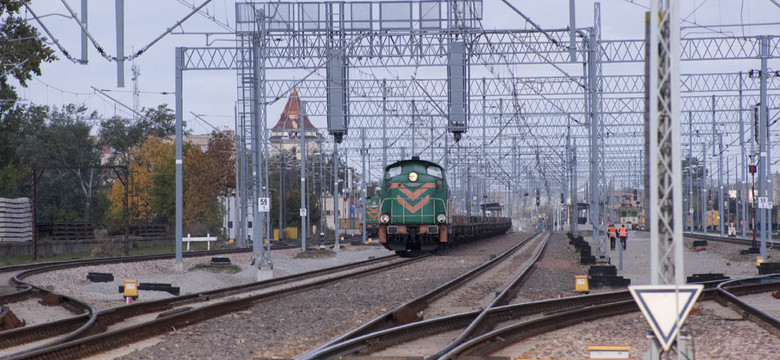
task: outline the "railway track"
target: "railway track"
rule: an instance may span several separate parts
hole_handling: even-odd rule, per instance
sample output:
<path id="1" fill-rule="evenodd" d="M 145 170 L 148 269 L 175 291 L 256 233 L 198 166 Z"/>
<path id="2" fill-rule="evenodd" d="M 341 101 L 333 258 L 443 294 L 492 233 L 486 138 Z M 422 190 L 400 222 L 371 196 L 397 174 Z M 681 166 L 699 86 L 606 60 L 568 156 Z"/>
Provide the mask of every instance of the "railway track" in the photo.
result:
<path id="1" fill-rule="evenodd" d="M 584 304 L 530 320 L 518 321 L 468 341 L 441 357 L 441 359 L 454 359 L 459 357 L 478 356 L 487 356 L 511 345 L 539 334 L 588 321 L 594 321 L 617 315 L 640 311 L 634 301 L 626 298 L 631 298 L 627 291 L 603 294 L 612 298 L 607 302 Z M 767 314 L 739 299 L 738 295 L 752 294 L 780 290 L 780 275 L 773 275 L 729 281 L 706 283 L 707 287 L 701 295 L 700 301 L 715 301 L 734 310 L 750 320 L 755 322 L 767 330 L 775 334 L 780 334 L 780 320 Z M 767 278 L 773 278 L 772 282 L 766 282 Z M 586 299 L 598 295 L 588 295 Z"/>
<path id="2" fill-rule="evenodd" d="M 473 334 L 483 332 L 489 325 L 483 314 L 509 301 L 529 274 L 533 265 L 542 255 L 549 235 L 538 233 L 531 236 L 492 260 L 453 280 L 407 303 L 402 305 L 347 333 L 299 357 L 300 360 L 309 359 L 334 358 L 340 356 L 367 355 L 394 345 L 422 337 L 432 336 L 448 331 L 461 330 L 443 349 L 453 348 Z M 435 318 L 445 319 L 442 323 L 435 320 L 423 320 L 421 316 L 436 301 L 447 294 L 464 287 L 477 277 L 486 273 L 503 262 L 511 260 L 513 256 L 525 246 L 533 244 L 533 240 L 539 240 L 542 244 L 536 248 L 526 266 L 512 279 L 503 288 L 484 309 L 471 317 L 457 314 Z M 434 324 L 427 328 L 426 324 Z"/>
<path id="3" fill-rule="evenodd" d="M 691 233 L 687 232 L 683 234 L 685 238 L 695 239 L 728 243 L 747 246 L 748 247 L 752 247 L 753 240 L 748 238 L 734 237 L 722 237 L 718 235 L 699 233 Z M 780 250 L 780 248 L 773 248 L 776 250 Z"/>
<path id="4" fill-rule="evenodd" d="M 542 333 L 585 322 L 638 311 L 639 310 L 628 291 L 615 292 L 492 307 L 479 311 L 472 311 L 419 321 L 347 338 L 349 334 L 342 336 L 343 341 L 330 343 L 304 355 L 298 359 L 336 358 L 343 356 L 389 355 L 385 349 L 447 334 L 459 333 L 458 337 L 435 354 L 425 357 L 431 359 L 450 359 L 472 356 L 482 357 L 489 356 L 501 349 Z M 780 320 L 740 300 L 738 296 L 780 290 L 780 275 L 721 282 L 716 281 L 705 283 L 707 288 L 700 300 L 715 301 L 734 310 L 771 332 L 780 335 Z M 717 237 L 709 237 L 713 240 L 722 240 Z M 480 329 L 471 332 L 467 329 Z"/>
<path id="5" fill-rule="evenodd" d="M 154 254 L 137 256 L 90 259 L 68 260 L 40 263 L 33 263 L 0 267 L 0 273 L 17 273 L 9 279 L 10 286 L 16 286 L 16 291 L 0 294 L 0 306 L 36 298 L 41 299 L 54 294 L 47 289 L 23 281 L 24 278 L 37 274 L 71 268 L 86 266 L 113 264 L 171 259 L 175 259 L 175 254 Z M 213 256 L 250 252 L 252 249 L 228 249 L 226 250 L 192 251 L 183 253 L 183 257 L 188 258 L 194 257 Z M 65 296 L 56 295 L 58 300 L 62 302 L 65 308 L 74 309 L 81 307 L 85 309 L 88 307 L 78 305 L 78 299 Z M 300 245 L 272 245 L 272 250 L 276 250 L 298 248 Z M 349 237 L 343 241 L 350 241 L 359 237 Z M 332 240 L 325 245 L 333 245 Z"/>
<path id="6" fill-rule="evenodd" d="M 34 263 L 0 267 L 0 273 L 17 273 L 9 279 L 9 283 L 16 287 L 16 291 L 0 295 L 0 305 L 6 305 L 20 302 L 31 299 L 41 299 L 46 302 L 48 306 L 58 305 L 75 314 L 86 314 L 91 317 L 95 316 L 96 311 L 93 306 L 79 299 L 69 296 L 57 294 L 45 288 L 25 282 L 24 278 L 41 273 L 83 266 L 113 264 L 131 262 L 139 262 L 175 258 L 175 254 L 157 254 L 126 257 L 116 257 L 92 259 L 70 260 L 42 263 Z M 182 255 L 185 257 L 193 257 L 239 253 L 249 251 L 245 249 L 231 249 L 229 250 L 199 251 L 187 252 Z M 16 340 L 26 342 L 31 341 L 26 337 Z M 0 349 L 6 347 L 0 339 Z M 5 316 L 8 312 L 3 312 L 0 316 Z"/>
<path id="7" fill-rule="evenodd" d="M 55 343 L 48 343 L 15 353 L 6 358 L 13 359 L 48 358 L 77 358 L 90 355 L 107 349 L 104 345 L 108 343 L 124 345 L 167 332 L 174 328 L 178 329 L 204 320 L 251 307 L 257 301 L 304 291 L 345 279 L 364 276 L 425 259 L 427 255 L 411 259 L 401 259 L 393 255 L 350 264 L 258 282 L 149 302 L 140 302 L 97 312 L 93 315 L 86 315 L 65 319 L 59 322 L 18 329 L 0 333 L 0 347 L 18 346 L 31 341 L 40 341 L 40 334 L 46 334 L 46 337 L 67 336 L 64 340 L 59 338 Z M 141 320 L 140 323 L 122 326 L 122 321 L 151 314 L 152 319 Z M 73 336 L 74 329 L 86 328 L 89 330 Z M 111 327 L 119 328 L 104 332 Z"/>
<path id="8" fill-rule="evenodd" d="M 470 337 L 456 346 L 425 358 L 434 359 L 452 359 L 490 356 L 504 348 L 543 333 L 586 322 L 639 311 L 628 290 L 613 292 L 500 306 L 480 311 L 472 311 L 439 318 L 429 319 L 361 336 L 311 355 L 315 356 L 299 358 L 335 358 L 342 356 L 371 354 L 392 346 L 466 328 L 480 318 L 495 329 Z M 780 320 L 740 300 L 738 296 L 780 290 L 780 274 L 731 281 L 706 283 L 700 301 L 715 301 L 736 311 L 765 329 L 776 334 L 780 334 Z"/>
<path id="9" fill-rule="evenodd" d="M 24 279 L 35 274 L 82 266 L 138 262 L 174 258 L 175 254 L 155 254 L 142 256 L 60 261 L 48 263 L 39 263 L 10 266 L 0 268 L 0 272 L 6 273 L 21 270 L 9 282 L 16 284 L 17 291 L 0 295 L 0 306 L 38 298 L 48 306 L 58 305 L 77 315 L 72 317 L 34 326 L 22 327 L 0 332 L 0 353 L 8 353 L 7 349 L 37 342 L 34 348 L 43 348 L 95 333 L 97 329 L 102 329 L 121 321 L 111 319 L 107 314 L 115 314 L 120 317 L 130 314 L 142 314 L 138 307 L 108 309 L 99 312 L 89 304 L 73 297 L 56 294 L 42 287 L 26 283 Z M 251 251 L 246 249 L 232 249 L 230 250 L 196 251 L 184 253 L 183 257 L 213 256 Z M 173 307 L 160 300 L 144 310 L 151 312 L 156 308 L 164 309 Z M 219 291 L 215 291 L 199 294 L 208 298 L 219 298 L 223 296 Z M 241 286 L 225 289 L 236 294 L 250 289 L 252 284 L 247 284 L 245 290 L 240 290 Z M 293 281 L 297 278 L 306 279 L 305 273 L 279 282 L 281 283 Z M 298 248 L 298 245 L 274 246 L 274 249 Z M 0 316 L 6 316 L 8 307 L 4 306 Z M 167 299 L 172 303 L 185 297 Z M 383 260 L 376 259 L 365 262 L 367 264 Z M 56 338 L 57 339 L 44 343 L 44 339 Z"/>

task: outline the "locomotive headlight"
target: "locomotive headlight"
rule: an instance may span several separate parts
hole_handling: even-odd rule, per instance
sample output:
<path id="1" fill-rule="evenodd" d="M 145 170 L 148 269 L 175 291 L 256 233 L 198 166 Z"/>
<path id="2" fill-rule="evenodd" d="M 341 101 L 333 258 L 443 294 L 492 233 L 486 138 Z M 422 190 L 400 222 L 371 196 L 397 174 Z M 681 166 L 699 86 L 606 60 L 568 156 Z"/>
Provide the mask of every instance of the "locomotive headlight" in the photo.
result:
<path id="1" fill-rule="evenodd" d="M 418 174 L 415 172 L 410 172 L 408 177 L 410 181 L 415 182 L 416 182 L 418 178 Z"/>
<path id="2" fill-rule="evenodd" d="M 380 221 L 383 223 L 388 223 L 390 220 L 390 216 L 388 214 L 384 214 L 380 216 Z"/>
<path id="3" fill-rule="evenodd" d="M 445 223 L 446 221 L 446 215 L 444 214 L 439 214 L 437 217 L 437 221 L 440 223 Z"/>

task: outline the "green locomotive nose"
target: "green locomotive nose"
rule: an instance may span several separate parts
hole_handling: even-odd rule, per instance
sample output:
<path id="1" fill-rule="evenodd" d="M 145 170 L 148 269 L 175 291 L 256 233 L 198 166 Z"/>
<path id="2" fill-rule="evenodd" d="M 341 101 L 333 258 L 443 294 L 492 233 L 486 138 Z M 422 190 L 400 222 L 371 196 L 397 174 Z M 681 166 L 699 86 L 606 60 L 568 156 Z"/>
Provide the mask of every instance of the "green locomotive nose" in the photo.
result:
<path id="1" fill-rule="evenodd" d="M 394 250 L 400 255 L 406 256 L 417 251 L 433 251 L 443 246 L 448 246 L 506 232 L 511 226 L 510 218 L 453 216 L 449 212 L 449 196 L 447 180 L 444 170 L 438 165 L 415 157 L 411 160 L 403 160 L 390 165 L 385 170 L 380 197 L 379 240 L 387 249 Z"/>

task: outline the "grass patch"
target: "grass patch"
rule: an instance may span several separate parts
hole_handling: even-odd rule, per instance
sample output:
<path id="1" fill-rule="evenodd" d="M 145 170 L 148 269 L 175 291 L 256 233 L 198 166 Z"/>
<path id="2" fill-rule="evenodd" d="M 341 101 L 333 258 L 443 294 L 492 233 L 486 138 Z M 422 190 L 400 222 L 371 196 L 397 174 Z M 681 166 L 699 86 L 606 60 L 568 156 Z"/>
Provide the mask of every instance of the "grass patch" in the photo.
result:
<path id="1" fill-rule="evenodd" d="M 323 250 L 312 250 L 302 251 L 297 254 L 294 258 L 299 259 L 324 258 L 333 257 L 337 254 L 335 252 L 329 249 Z"/>
<path id="2" fill-rule="evenodd" d="M 51 262 L 56 261 L 71 260 L 84 258 L 88 258 L 88 254 L 57 254 L 59 255 L 45 256 L 38 256 L 38 260 L 34 261 L 32 260 L 31 256 L 8 256 L 0 257 L 0 266 L 9 266 L 32 263 Z"/>
<path id="3" fill-rule="evenodd" d="M 234 274 L 242 271 L 241 267 L 237 265 L 228 265 L 216 266 L 208 264 L 198 264 L 190 268 L 190 270 L 202 270 L 211 272 L 216 273 L 225 273 Z"/>
<path id="4" fill-rule="evenodd" d="M 9 266 L 32 263 L 37 263 L 70 260 L 78 260 L 112 256 L 124 256 L 124 248 L 110 248 L 106 246 L 97 245 L 102 248 L 93 254 L 89 252 L 79 253 L 68 253 L 44 256 L 39 255 L 37 260 L 33 261 L 31 256 L 4 256 L 0 257 L 0 266 Z M 171 254 L 175 253 L 176 246 L 172 243 L 167 245 L 139 246 L 133 241 L 129 250 L 129 255 L 134 256 L 164 254 Z M 235 243 L 231 244 L 224 242 L 211 243 L 211 250 L 222 249 L 231 249 L 236 248 Z M 202 243 L 192 242 L 190 251 L 203 251 L 207 250 L 207 243 Z M 183 243 L 183 253 L 186 254 L 186 243 Z"/>

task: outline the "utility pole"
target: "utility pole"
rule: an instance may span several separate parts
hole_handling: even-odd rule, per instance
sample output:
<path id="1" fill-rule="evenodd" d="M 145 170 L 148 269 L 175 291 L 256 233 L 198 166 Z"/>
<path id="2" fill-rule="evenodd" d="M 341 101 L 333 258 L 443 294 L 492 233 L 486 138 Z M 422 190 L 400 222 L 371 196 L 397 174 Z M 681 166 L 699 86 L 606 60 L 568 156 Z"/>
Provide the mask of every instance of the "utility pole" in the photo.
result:
<path id="1" fill-rule="evenodd" d="M 307 175 L 306 168 L 306 131 L 305 127 L 306 109 L 306 103 L 300 100 L 300 120 L 299 131 L 301 152 L 300 150 L 301 161 L 300 163 L 301 167 L 300 172 L 301 176 L 300 181 L 300 190 L 301 206 L 300 210 L 301 224 L 301 251 L 306 251 L 307 221 L 308 216 L 306 179 Z"/>
<path id="2" fill-rule="evenodd" d="M 647 80 L 649 84 L 649 118 L 650 200 L 650 284 L 669 292 L 678 293 L 685 284 L 682 203 L 682 185 L 680 119 L 681 114 L 680 79 L 680 58 L 682 53 L 680 35 L 679 1 L 653 0 L 648 18 L 650 34 L 648 43 L 650 71 Z M 660 359 L 662 351 L 670 350 L 671 339 L 659 339 L 660 334 L 655 330 L 655 336 L 647 335 L 651 343 L 648 359 Z M 678 336 L 675 331 L 677 358 L 692 358 L 693 354 L 688 351 L 687 336 Z M 688 333 L 680 322 L 685 318 L 678 318 L 675 312 L 675 321 L 683 334 Z M 699 286 L 690 300 L 694 302 L 701 291 Z"/>
<path id="3" fill-rule="evenodd" d="M 571 150 L 571 160 L 569 169 L 571 173 L 570 178 L 570 195 L 571 199 L 570 228 L 573 237 L 579 237 L 578 230 L 578 215 L 579 211 L 578 207 L 577 184 L 577 153 L 576 138 L 573 142 Z"/>
<path id="4" fill-rule="evenodd" d="M 334 211 L 333 215 L 334 221 L 334 244 L 335 244 L 334 248 L 335 252 L 340 250 L 339 235 L 339 210 L 338 206 L 339 194 L 339 178 L 338 173 L 339 165 L 338 142 L 334 141 L 333 159 L 334 163 L 334 171 L 333 175 L 334 183 L 333 199 Z"/>
<path id="5" fill-rule="evenodd" d="M 366 179 L 367 175 L 366 162 L 366 151 L 365 138 L 366 140 L 365 128 L 361 128 L 361 147 L 362 169 L 361 184 L 362 182 L 361 191 L 361 199 L 360 203 L 362 207 L 362 222 L 363 226 L 362 233 L 362 241 L 364 244 L 367 243 L 367 235 L 366 212 L 366 208 L 367 186 Z"/>
<path id="6" fill-rule="evenodd" d="M 719 222 L 719 228 L 720 236 L 723 237 L 724 235 L 725 216 L 724 205 L 724 193 L 722 177 L 723 177 L 723 149 L 722 134 L 718 134 L 719 136 L 719 167 L 718 179 L 719 197 L 719 205 L 718 205 L 720 221 Z"/>
<path id="7" fill-rule="evenodd" d="M 702 174 L 700 183 L 701 193 L 701 202 L 700 221 L 700 225 L 702 232 L 706 233 L 707 231 L 706 211 L 707 199 L 707 191 L 706 180 L 707 176 L 706 155 L 706 144 L 702 142 L 702 164 L 701 166 L 702 170 Z"/>
<path id="8" fill-rule="evenodd" d="M 767 154 L 768 156 L 768 116 L 767 112 L 768 108 L 767 101 L 767 59 L 769 55 L 769 38 L 763 35 L 760 39 L 760 49 L 759 54 L 761 62 L 760 81 L 759 136 L 759 160 L 758 164 L 759 182 L 759 198 L 768 198 L 767 191 L 767 176 L 769 168 Z M 766 260 L 766 244 L 768 237 L 768 226 L 769 218 L 767 209 L 759 208 L 760 216 L 760 237 L 761 241 L 760 248 L 760 255 Z"/>
<path id="9" fill-rule="evenodd" d="M 746 236 L 747 224 L 747 182 L 747 161 L 744 136 L 743 101 L 743 78 L 742 73 L 740 70 L 738 79 L 739 91 L 738 95 L 739 101 L 739 131 L 740 153 L 740 161 L 738 166 L 741 168 L 740 197 L 739 195 L 737 203 L 741 208 L 741 215 L 740 224 L 742 236 Z"/>
<path id="10" fill-rule="evenodd" d="M 319 181 L 317 182 L 319 186 L 319 197 L 318 201 L 320 212 L 320 233 L 324 234 L 325 230 L 325 223 L 324 204 L 323 200 L 324 196 L 324 186 L 326 183 L 324 177 L 324 151 L 322 141 L 319 141 Z"/>
<path id="11" fill-rule="evenodd" d="M 387 149 L 388 147 L 387 140 L 387 88 L 386 79 L 382 79 L 382 84 L 382 139 L 383 156 L 382 167 L 382 172 L 387 166 Z"/>
<path id="12" fill-rule="evenodd" d="M 692 114 L 689 110 L 688 114 L 689 122 L 689 148 L 688 171 L 688 184 L 689 188 L 688 205 L 689 205 L 687 210 L 688 214 L 689 226 L 689 231 L 693 232 L 694 215 L 693 206 L 694 195 L 693 194 L 693 156 L 692 158 L 693 150 L 693 145 L 692 136 L 693 132 L 692 127 Z"/>
<path id="13" fill-rule="evenodd" d="M 599 106 L 597 70 L 597 56 L 598 51 L 596 34 L 592 31 L 588 39 L 588 47 L 587 70 L 589 105 L 588 107 L 589 119 L 590 142 L 589 146 L 590 158 L 590 178 L 589 182 L 590 196 L 590 220 L 592 228 L 592 238 L 596 248 L 596 256 L 598 260 L 606 260 L 606 254 L 605 245 L 602 240 L 600 232 L 599 215 L 600 217 L 599 194 L 599 130 L 600 126 L 599 115 Z"/>

